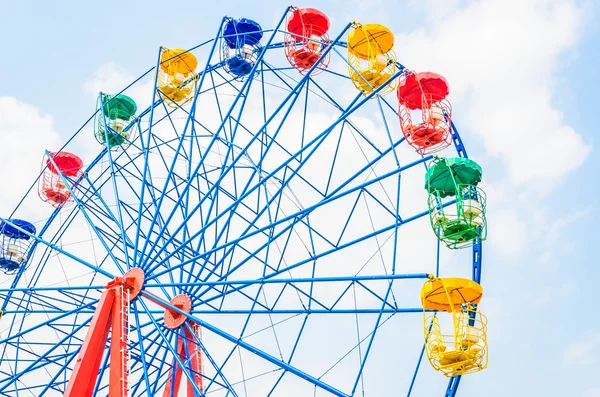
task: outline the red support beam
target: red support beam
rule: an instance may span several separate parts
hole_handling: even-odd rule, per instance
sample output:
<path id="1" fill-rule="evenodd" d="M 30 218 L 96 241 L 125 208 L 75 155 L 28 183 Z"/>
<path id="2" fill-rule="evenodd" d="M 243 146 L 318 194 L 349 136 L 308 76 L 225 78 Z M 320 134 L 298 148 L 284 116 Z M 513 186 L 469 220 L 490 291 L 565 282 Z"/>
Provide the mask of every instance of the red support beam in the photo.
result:
<path id="1" fill-rule="evenodd" d="M 94 391 L 107 342 L 109 333 L 112 326 L 112 333 L 110 349 L 109 388 L 108 397 L 128 397 L 128 352 L 127 348 L 128 312 L 129 303 L 140 293 L 144 283 L 144 275 L 142 270 L 138 268 L 132 268 L 122 277 L 117 277 L 106 285 L 97 306 L 88 331 L 71 375 L 63 397 L 93 397 Z"/>
<path id="2" fill-rule="evenodd" d="M 183 362 L 189 361 L 191 365 L 192 375 L 194 382 L 200 391 L 203 391 L 202 372 L 202 352 L 200 346 L 198 345 L 194 336 L 184 324 L 183 333 L 179 337 L 177 351 L 179 359 Z M 171 368 L 167 382 L 163 393 L 163 397 L 178 397 L 183 371 L 174 358 L 172 369 L 176 368 L 174 376 Z M 187 388 L 187 397 L 195 397 L 195 392 L 194 387 L 191 381 L 186 378 Z M 190 323 L 195 335 L 200 339 L 200 335 L 201 327 L 195 323 Z"/>
<path id="3" fill-rule="evenodd" d="M 181 381 L 182 371 L 181 367 L 179 367 L 176 360 L 174 358 L 173 365 L 169 372 L 169 376 L 163 393 L 163 397 L 178 397 L 178 394 Z M 178 340 L 177 352 L 180 358 L 183 362 L 185 359 L 185 350 L 182 337 L 179 337 Z M 173 374 L 173 371 L 176 367 L 175 374 Z"/>
<path id="4" fill-rule="evenodd" d="M 90 327 L 83 344 L 67 386 L 64 397 L 91 397 L 94 389 L 107 340 L 110 327 L 110 317 L 115 298 L 115 293 L 111 290 L 105 290 L 102 294 L 91 322 Z"/>

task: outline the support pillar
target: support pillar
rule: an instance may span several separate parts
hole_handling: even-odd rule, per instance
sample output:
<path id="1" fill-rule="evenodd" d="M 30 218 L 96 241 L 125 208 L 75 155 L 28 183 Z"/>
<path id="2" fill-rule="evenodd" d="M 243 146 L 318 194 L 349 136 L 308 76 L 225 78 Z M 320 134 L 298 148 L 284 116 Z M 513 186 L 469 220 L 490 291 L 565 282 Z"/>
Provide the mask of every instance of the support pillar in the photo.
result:
<path id="1" fill-rule="evenodd" d="M 201 328 L 198 324 L 187 321 L 186 317 L 167 308 L 164 316 L 165 326 L 171 329 L 182 328 L 178 335 L 178 342 L 176 351 L 180 361 L 184 363 L 188 362 L 190 371 L 194 384 L 187 378 L 187 397 L 193 397 L 196 395 L 194 385 L 203 393 L 202 373 L 203 369 L 202 362 L 202 351 L 196 340 L 201 338 Z M 163 393 L 163 397 L 179 397 L 179 392 L 183 371 L 174 357 L 171 371 Z M 191 299 L 187 296 L 182 294 L 173 298 L 170 303 L 181 310 L 189 313 L 191 309 Z M 189 324 L 193 332 L 188 329 L 185 323 Z"/>
<path id="2" fill-rule="evenodd" d="M 88 331 L 66 388 L 64 397 L 92 397 L 96 384 L 109 333 L 112 328 L 110 351 L 109 397 L 127 397 L 128 393 L 127 375 L 128 377 L 127 322 L 129 304 L 141 291 L 144 281 L 144 275 L 140 268 L 133 268 L 122 277 L 117 277 L 106 285 L 97 306 Z"/>

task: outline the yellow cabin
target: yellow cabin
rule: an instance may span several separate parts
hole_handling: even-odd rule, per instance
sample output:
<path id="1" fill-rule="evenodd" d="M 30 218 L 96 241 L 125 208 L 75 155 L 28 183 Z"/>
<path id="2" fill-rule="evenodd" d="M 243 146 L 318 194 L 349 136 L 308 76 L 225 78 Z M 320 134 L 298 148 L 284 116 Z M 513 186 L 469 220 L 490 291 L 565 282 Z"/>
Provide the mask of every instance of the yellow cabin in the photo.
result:
<path id="1" fill-rule="evenodd" d="M 433 368 L 450 377 L 476 372 L 486 368 L 488 363 L 487 352 L 487 320 L 477 308 L 482 296 L 482 289 L 481 285 L 469 279 L 457 278 L 431 278 L 424 285 L 421 291 L 421 299 L 424 311 L 424 322 L 425 348 L 426 354 Z M 446 312 L 452 315 L 451 319 L 442 312 Z"/>
<path id="2" fill-rule="evenodd" d="M 349 73 L 351 79 L 356 88 L 361 91 L 366 95 L 385 84 L 388 84 L 379 91 L 379 95 L 385 95 L 390 93 L 395 90 L 396 83 L 395 80 L 387 82 L 396 72 L 397 67 L 395 55 L 392 50 L 394 43 L 394 37 L 391 31 L 387 27 L 377 24 L 364 24 L 354 23 L 349 31 L 348 38 L 348 51 Z"/>
<path id="3" fill-rule="evenodd" d="M 182 49 L 164 49 L 161 55 L 161 62 L 158 74 L 158 88 L 161 96 L 169 106 L 176 107 L 184 104 L 191 100 L 195 94 L 196 88 L 195 70 L 198 64 L 196 57 L 193 54 Z"/>

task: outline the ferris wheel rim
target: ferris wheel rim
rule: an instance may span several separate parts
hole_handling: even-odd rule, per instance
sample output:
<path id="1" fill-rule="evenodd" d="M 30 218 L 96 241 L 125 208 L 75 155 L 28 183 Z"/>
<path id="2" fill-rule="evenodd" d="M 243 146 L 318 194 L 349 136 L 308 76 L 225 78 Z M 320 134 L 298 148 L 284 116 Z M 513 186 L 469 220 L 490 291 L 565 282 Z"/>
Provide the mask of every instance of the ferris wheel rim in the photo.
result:
<path id="1" fill-rule="evenodd" d="M 97 157 L 92 163 L 88 170 L 92 170 L 94 165 L 95 167 L 103 156 L 107 155 L 112 156 L 109 149 L 108 151 L 105 147 Z M 211 325 L 200 318 L 190 313 L 189 318 L 201 324 L 202 324 L 210 329 Z M 265 46 L 265 51 L 272 48 L 280 48 L 277 46 L 281 43 L 276 43 L 269 46 Z M 338 395 L 346 395 L 341 392 L 336 390 L 334 390 L 325 388 L 325 390 L 328 390 Z M 49 224 L 53 222 L 56 218 L 50 218 L 44 228 L 45 230 Z M 157 105 L 153 104 L 149 107 L 153 110 Z M 113 275 L 104 273 L 104 275 L 110 278 Z M 335 44 L 343 47 L 345 45 L 342 43 L 337 43 Z M 454 141 L 455 145 L 458 150 L 458 144 L 456 143 L 461 141 Z M 424 278 L 429 275 L 424 273 L 420 276 L 426 276 L 422 278 Z M 430 158 L 428 157 L 424 157 L 423 162 Z M 376 95 L 375 91 L 370 97 L 374 97 Z M 90 287 L 88 289 L 96 289 L 95 285 L 94 288 Z M 148 318 L 153 318 L 150 314 Z M 85 306 L 91 306 L 91 303 Z M 177 309 L 176 307 L 172 307 L 173 309 Z M 456 132 L 457 137 L 459 132 Z M 136 314 L 138 309 L 136 307 Z M 147 313 L 151 313 L 150 312 L 146 310 Z M 184 312 L 180 314 L 185 315 Z M 302 374 L 298 376 L 303 377 Z M 364 100 L 370 99 L 369 97 Z M 215 66 L 219 66 L 216 63 Z M 132 268 L 129 265 L 128 268 Z M 214 40 L 217 41 L 216 37 Z M 110 162 L 112 163 L 112 159 Z M 464 148 L 461 149 L 464 150 Z M 466 158 L 466 152 L 465 155 Z M 208 70 L 208 65 L 207 68 Z M 288 369 L 290 368 L 285 368 Z M 0 385 L 1 387 L 1 382 Z"/>

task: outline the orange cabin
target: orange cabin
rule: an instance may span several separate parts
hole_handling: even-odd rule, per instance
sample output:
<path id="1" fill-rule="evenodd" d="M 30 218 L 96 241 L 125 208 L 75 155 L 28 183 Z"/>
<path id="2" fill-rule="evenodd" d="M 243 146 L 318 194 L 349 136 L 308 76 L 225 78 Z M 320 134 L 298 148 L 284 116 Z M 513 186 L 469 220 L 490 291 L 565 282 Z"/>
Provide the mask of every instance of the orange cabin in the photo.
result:
<path id="1" fill-rule="evenodd" d="M 328 32 L 330 25 L 328 17 L 322 12 L 313 8 L 296 8 L 291 14 L 287 21 L 287 32 L 285 38 L 285 54 L 291 65 L 303 73 L 311 69 L 319 60 L 329 42 Z M 314 70 L 313 74 L 323 70 L 327 68 L 329 63 L 329 55 L 327 54 L 320 62 L 318 66 Z"/>
<path id="2" fill-rule="evenodd" d="M 42 164 L 43 171 L 38 184 L 38 194 L 43 201 L 51 204 L 56 207 L 61 207 L 72 203 L 73 199 L 69 190 L 65 182 L 69 182 L 71 178 L 77 179 L 81 174 L 83 163 L 79 157 L 71 153 L 65 152 L 60 152 L 56 153 L 50 153 L 51 158 L 46 159 Z M 74 190 L 75 181 L 70 188 Z"/>
<path id="3" fill-rule="evenodd" d="M 430 72 L 423 72 L 417 73 L 409 71 L 403 74 L 397 89 L 399 108 L 398 114 L 402 131 L 408 143 L 419 153 L 425 155 L 439 151 L 449 146 L 452 140 L 451 125 L 451 106 L 446 97 L 449 93 L 449 85 L 445 78 L 438 74 Z"/>

